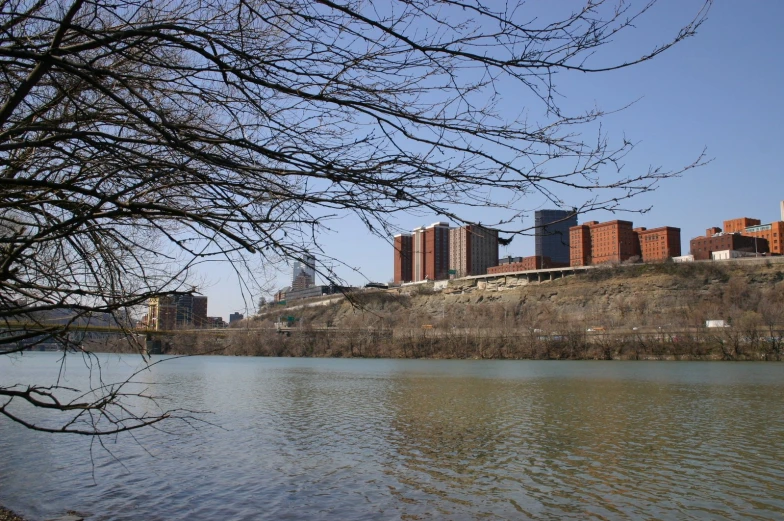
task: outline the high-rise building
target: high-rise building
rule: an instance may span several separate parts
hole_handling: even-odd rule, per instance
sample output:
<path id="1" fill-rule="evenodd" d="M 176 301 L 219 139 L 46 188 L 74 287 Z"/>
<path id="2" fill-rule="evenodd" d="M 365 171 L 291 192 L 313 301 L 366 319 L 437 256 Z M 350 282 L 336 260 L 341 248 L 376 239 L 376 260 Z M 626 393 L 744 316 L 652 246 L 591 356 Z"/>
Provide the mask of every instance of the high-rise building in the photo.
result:
<path id="1" fill-rule="evenodd" d="M 399 234 L 394 236 L 394 269 L 393 282 L 397 284 L 404 282 L 409 282 L 413 280 L 412 269 L 412 258 L 413 254 L 412 245 L 412 234 Z"/>
<path id="2" fill-rule="evenodd" d="M 311 285 L 316 283 L 315 282 L 316 271 L 315 273 L 316 260 L 315 256 L 308 253 L 303 253 L 301 257 L 294 262 L 292 273 L 292 286 L 297 278 L 301 273 L 305 273 L 310 277 Z"/>
<path id="3" fill-rule="evenodd" d="M 229 317 L 229 324 L 231 324 L 235 322 L 243 320 L 244 316 L 244 315 L 238 312 L 234 312 L 236 313 L 231 313 Z"/>
<path id="4" fill-rule="evenodd" d="M 477 225 L 469 225 L 461 227 L 449 229 L 449 270 L 454 272 L 455 277 L 461 277 L 486 274 L 489 268 L 498 265 L 498 231 L 490 229 Z"/>
<path id="5" fill-rule="evenodd" d="M 426 227 L 415 228 L 412 234 L 412 281 L 433 280 L 442 280 L 448 278 L 449 262 L 449 224 L 444 222 L 438 222 Z"/>
<path id="6" fill-rule="evenodd" d="M 570 262 L 570 229 L 578 224 L 576 212 L 565 210 L 548 209 L 535 211 L 535 256 L 548 257 L 554 262 L 566 264 Z"/>

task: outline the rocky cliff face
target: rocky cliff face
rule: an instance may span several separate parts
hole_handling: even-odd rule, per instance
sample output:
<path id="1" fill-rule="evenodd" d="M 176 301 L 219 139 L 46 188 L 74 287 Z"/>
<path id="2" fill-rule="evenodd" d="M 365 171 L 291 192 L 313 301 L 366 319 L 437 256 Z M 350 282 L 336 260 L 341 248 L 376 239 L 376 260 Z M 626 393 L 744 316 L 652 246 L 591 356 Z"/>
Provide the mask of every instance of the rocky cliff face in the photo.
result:
<path id="1" fill-rule="evenodd" d="M 346 301 L 323 307 L 297 309 L 303 321 L 314 324 L 349 325 L 361 320 L 369 325 L 411 326 L 464 320 L 463 326 L 477 326 L 472 320 L 490 320 L 492 325 L 502 318 L 509 324 L 538 326 L 546 320 L 572 324 L 580 323 L 606 327 L 633 327 L 657 325 L 699 325 L 709 318 L 732 320 L 740 313 L 764 314 L 784 299 L 784 263 L 771 260 L 750 262 L 640 265 L 601 268 L 582 274 L 540 283 L 523 283 L 517 278 L 509 277 L 487 285 L 473 281 L 453 281 L 446 290 L 435 292 L 431 286 L 416 286 L 385 292 L 359 294 Z M 784 325 L 784 316 L 776 322 Z"/>
<path id="2" fill-rule="evenodd" d="M 784 359 L 784 259 L 764 259 L 739 262 L 639 265 L 598 268 L 585 273 L 546 282 L 531 282 L 524 276 L 509 276 L 487 283 L 477 279 L 452 281 L 438 292 L 429 283 L 387 291 L 358 292 L 345 299 L 320 302 L 300 302 L 251 319 L 249 330 L 239 330 L 220 345 L 174 346 L 179 352 L 199 352 L 219 347 L 227 354 L 278 356 L 335 356 L 431 358 L 669 359 L 776 360 Z M 281 332 L 271 326 L 281 316 L 293 317 L 293 328 Z M 732 326 L 718 329 L 706 327 L 706 320 L 722 320 Z"/>

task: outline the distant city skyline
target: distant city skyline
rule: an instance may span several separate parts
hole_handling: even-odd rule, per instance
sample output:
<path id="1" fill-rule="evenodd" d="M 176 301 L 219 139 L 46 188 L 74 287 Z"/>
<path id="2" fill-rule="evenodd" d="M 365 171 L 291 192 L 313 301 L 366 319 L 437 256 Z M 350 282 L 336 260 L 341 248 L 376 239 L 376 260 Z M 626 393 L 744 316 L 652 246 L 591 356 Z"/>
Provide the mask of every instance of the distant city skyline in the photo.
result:
<path id="1" fill-rule="evenodd" d="M 633 68 L 600 75 L 563 76 L 558 79 L 566 110 L 584 111 L 596 105 L 609 110 L 632 105 L 603 119 L 602 129 L 613 141 L 628 139 L 638 145 L 622 162 L 622 172 L 629 176 L 660 166 L 671 170 L 692 162 L 704 148 L 712 162 L 683 176 L 662 182 L 656 191 L 646 193 L 629 202 L 630 207 L 647 211 L 643 213 L 597 212 L 578 216 L 579 222 L 624 219 L 642 227 L 673 226 L 681 228 L 681 250 L 687 254 L 690 240 L 728 219 L 751 216 L 767 223 L 780 220 L 783 194 L 778 154 L 779 145 L 784 139 L 784 105 L 780 101 L 780 85 L 784 84 L 784 68 L 777 66 L 779 49 L 784 48 L 784 33 L 777 27 L 784 16 L 784 2 L 763 1 L 755 2 L 716 2 L 696 37 L 687 40 L 648 63 Z M 371 234 L 357 216 L 348 216 L 329 222 L 333 232 L 320 236 L 319 258 L 343 260 L 345 266 L 333 261 L 335 273 L 351 285 L 363 285 L 368 281 L 388 281 L 392 275 L 391 236 L 443 218 L 424 213 L 396 215 L 396 228 L 384 239 Z M 227 316 L 234 310 L 252 314 L 257 295 L 243 295 L 232 268 L 215 263 L 202 268 L 207 282 L 203 292 L 210 296 L 210 314 Z M 677 24 L 693 14 L 700 1 L 683 0 L 659 3 L 630 35 L 644 41 L 659 40 L 672 34 Z M 508 247 L 502 246 L 498 255 L 529 256 L 536 254 L 533 232 L 535 210 L 553 208 L 553 202 L 534 193 L 520 205 L 530 210 L 523 221 L 515 224 L 530 228 L 530 236 L 516 236 Z M 491 209 L 477 208 L 466 213 L 465 218 L 490 225 L 499 218 Z M 556 194 L 565 207 L 576 206 L 592 194 L 567 191 Z M 604 50 L 610 58 L 626 57 L 635 49 L 625 41 Z M 282 263 L 276 280 L 270 282 L 271 290 L 290 285 L 291 273 Z M 526 99 L 522 96 L 506 100 L 499 110 L 526 110 Z M 542 115 L 531 112 L 532 119 Z"/>

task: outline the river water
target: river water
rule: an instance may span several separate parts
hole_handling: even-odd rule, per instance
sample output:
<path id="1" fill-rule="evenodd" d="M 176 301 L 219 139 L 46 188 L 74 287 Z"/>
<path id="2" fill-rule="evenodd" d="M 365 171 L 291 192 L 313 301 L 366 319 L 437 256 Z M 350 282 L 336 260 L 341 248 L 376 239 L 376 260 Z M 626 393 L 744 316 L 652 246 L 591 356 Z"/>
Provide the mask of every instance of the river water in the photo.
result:
<path id="1" fill-rule="evenodd" d="M 166 432 L 150 429 L 105 440 L 103 449 L 90 437 L 33 433 L 0 417 L 0 503 L 36 521 L 75 510 L 94 520 L 419 519 L 784 519 L 784 363 L 351 360 L 200 357 L 165 361 L 139 376 L 155 394 L 168 396 L 165 406 L 212 412 L 193 428 L 173 423 Z M 0 360 L 0 383 L 53 380 L 59 358 L 52 352 Z M 131 373 L 139 364 L 139 357 L 104 355 L 102 366 L 106 381 Z M 83 365 L 72 359 L 64 377 L 75 386 L 86 373 Z"/>

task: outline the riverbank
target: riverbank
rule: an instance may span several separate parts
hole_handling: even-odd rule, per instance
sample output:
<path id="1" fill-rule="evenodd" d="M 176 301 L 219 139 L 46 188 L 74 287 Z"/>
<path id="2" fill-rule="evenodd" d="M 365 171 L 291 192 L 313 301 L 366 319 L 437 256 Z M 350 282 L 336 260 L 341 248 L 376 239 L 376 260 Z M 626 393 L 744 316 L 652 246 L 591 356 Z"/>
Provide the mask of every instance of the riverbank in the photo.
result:
<path id="1" fill-rule="evenodd" d="M 20 516 L 12 511 L 0 506 L 0 521 L 27 521 L 26 519 Z"/>
<path id="2" fill-rule="evenodd" d="M 245 356 L 473 359 L 754 360 L 778 361 L 784 359 L 784 263 L 765 259 L 757 262 L 670 263 L 603 267 L 570 277 L 533 283 L 512 276 L 492 281 L 460 279 L 439 290 L 430 284 L 351 294 L 344 299 L 271 306 L 227 330 L 207 330 L 160 338 L 168 354 L 196 354 L 209 353 Z M 722 321 L 731 327 L 707 328 L 708 321 Z M 107 350 L 98 344 L 92 350 Z"/>

